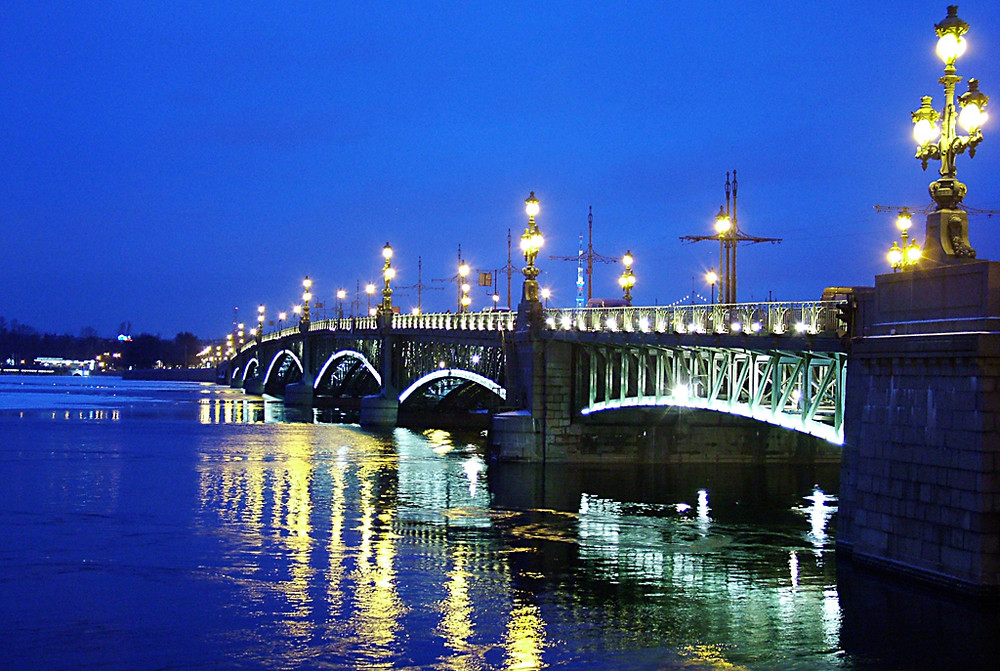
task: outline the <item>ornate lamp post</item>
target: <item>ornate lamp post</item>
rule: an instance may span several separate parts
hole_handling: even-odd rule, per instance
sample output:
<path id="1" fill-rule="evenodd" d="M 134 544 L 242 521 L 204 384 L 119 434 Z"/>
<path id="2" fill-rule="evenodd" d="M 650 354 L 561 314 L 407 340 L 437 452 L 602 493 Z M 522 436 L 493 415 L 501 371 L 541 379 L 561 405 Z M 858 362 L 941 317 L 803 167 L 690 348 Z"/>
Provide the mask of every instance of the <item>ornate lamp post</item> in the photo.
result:
<path id="1" fill-rule="evenodd" d="M 371 306 L 371 299 L 374 294 L 376 290 L 374 283 L 370 282 L 365 285 L 365 292 L 367 295 L 367 315 L 372 316 L 373 314 Z"/>
<path id="2" fill-rule="evenodd" d="M 527 226 L 520 240 L 520 244 L 526 264 L 522 271 L 525 278 L 522 293 L 522 301 L 529 302 L 539 302 L 539 291 L 537 279 L 539 272 L 534 263 L 538 253 L 544 243 L 544 239 L 535 222 L 535 217 L 539 211 L 539 202 L 532 191 L 525 201 L 526 206 L 525 211 L 529 218 Z"/>
<path id="3" fill-rule="evenodd" d="M 382 293 L 382 301 L 378 309 L 387 314 L 390 314 L 392 310 L 392 302 L 391 300 L 392 292 L 390 284 L 395 275 L 395 271 L 391 266 L 390 261 L 394 252 L 388 242 L 384 246 L 382 254 L 385 260 L 383 270 L 384 287 Z"/>
<path id="4" fill-rule="evenodd" d="M 912 224 L 912 216 L 908 209 L 904 208 L 898 216 L 896 224 L 900 231 L 902 242 L 901 246 L 895 240 L 887 255 L 888 260 L 894 271 L 913 269 L 922 257 L 922 251 L 915 239 L 908 241 L 908 231 Z"/>
<path id="5" fill-rule="evenodd" d="M 624 293 L 623 296 L 624 300 L 630 304 L 632 299 L 631 290 L 634 287 L 636 280 L 635 276 L 631 268 L 634 260 L 629 250 L 622 258 L 625 269 L 619 279 L 619 283 L 623 289 Z"/>
<path id="6" fill-rule="evenodd" d="M 258 307 L 258 311 L 257 322 L 258 320 L 257 336 L 258 344 L 261 340 L 263 335 L 264 330 L 265 314 L 265 307 L 262 303 Z"/>
<path id="7" fill-rule="evenodd" d="M 345 289 L 341 288 L 337 290 L 336 296 L 338 300 L 338 319 L 343 319 L 343 302 L 346 297 L 347 293 Z"/>
<path id="8" fill-rule="evenodd" d="M 958 261 L 975 258 L 975 251 L 969 243 L 967 214 L 960 206 L 968 188 L 957 179 L 956 157 L 968 149 L 970 157 L 974 156 L 976 147 L 983 139 L 981 129 L 987 118 L 985 111 L 989 98 L 979 91 L 977 79 L 969 79 L 967 92 L 958 97 L 957 102 L 962 109 L 960 115 L 956 107 L 955 87 L 963 79 L 956 74 L 955 62 L 964 52 L 967 46 L 964 36 L 970 26 L 957 16 L 957 6 L 948 6 L 946 19 L 934 26 L 938 37 L 937 52 L 944 63 L 944 74 L 938 81 L 944 86 L 944 107 L 941 113 L 931 107 L 931 96 L 922 96 L 920 108 L 911 114 L 917 146 L 916 158 L 920 160 L 925 171 L 929 160 L 940 160 L 939 179 L 930 184 L 929 193 L 937 205 L 935 212 L 928 214 L 924 256 L 934 261 Z M 959 124 L 968 134 L 963 136 L 955 128 Z"/>
<path id="9" fill-rule="evenodd" d="M 705 279 L 706 283 L 710 285 L 711 289 L 711 305 L 715 306 L 714 305 L 715 301 L 715 286 L 718 279 L 718 274 L 713 270 L 715 269 L 710 269 L 705 275 Z"/>
<path id="10" fill-rule="evenodd" d="M 544 307 L 548 308 L 549 304 L 549 300 L 551 296 L 551 289 L 547 287 L 541 288 L 540 293 L 541 298 L 544 302 Z"/>
<path id="11" fill-rule="evenodd" d="M 463 313 L 468 312 L 471 301 L 469 294 L 471 288 L 467 280 L 467 278 L 470 272 L 470 268 L 468 264 L 463 261 L 459 264 L 458 272 L 460 279 L 460 290 L 461 294 L 459 300 L 458 312 Z"/>
<path id="12" fill-rule="evenodd" d="M 310 321 L 310 301 L 312 297 L 311 289 L 312 281 L 307 275 L 302 283 L 304 290 L 302 297 L 302 308 L 300 320 L 300 327 L 304 324 L 307 328 Z"/>
<path id="13" fill-rule="evenodd" d="M 283 323 L 287 317 L 287 313 L 283 311 L 278 313 L 278 326 L 279 332 L 283 327 Z"/>

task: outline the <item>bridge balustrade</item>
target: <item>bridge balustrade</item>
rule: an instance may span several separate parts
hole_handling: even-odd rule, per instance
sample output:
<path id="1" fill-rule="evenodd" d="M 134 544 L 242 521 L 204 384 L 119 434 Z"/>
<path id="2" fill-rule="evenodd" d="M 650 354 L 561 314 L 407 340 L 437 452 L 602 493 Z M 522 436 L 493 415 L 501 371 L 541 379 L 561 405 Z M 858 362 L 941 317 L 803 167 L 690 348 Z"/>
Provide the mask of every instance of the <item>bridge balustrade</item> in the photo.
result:
<path id="1" fill-rule="evenodd" d="M 485 311 L 483 312 L 451 313 L 401 314 L 393 316 L 392 325 L 394 329 L 421 330 L 458 330 L 481 331 L 510 331 L 514 329 L 516 314 L 509 311 Z"/>
<path id="2" fill-rule="evenodd" d="M 838 327 L 837 309 L 839 301 L 806 301 L 802 302 L 770 302 L 733 304 L 637 307 L 545 309 L 545 323 L 549 329 L 600 332 L 693 333 L 782 335 L 783 334 L 836 336 Z"/>

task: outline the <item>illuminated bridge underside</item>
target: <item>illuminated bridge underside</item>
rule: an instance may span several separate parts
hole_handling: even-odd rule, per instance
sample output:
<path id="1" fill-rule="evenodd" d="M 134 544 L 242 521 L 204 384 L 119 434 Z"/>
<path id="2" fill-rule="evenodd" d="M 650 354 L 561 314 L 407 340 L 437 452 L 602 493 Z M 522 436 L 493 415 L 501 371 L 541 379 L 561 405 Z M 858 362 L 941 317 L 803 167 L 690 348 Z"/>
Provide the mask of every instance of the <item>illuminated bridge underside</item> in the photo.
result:
<path id="1" fill-rule="evenodd" d="M 582 380 L 579 410 L 583 415 L 606 410 L 634 407 L 672 406 L 716 411 L 743 416 L 819 437 L 838 445 L 843 443 L 843 418 L 846 383 L 846 354 L 842 352 L 759 351 L 710 347 L 643 348 L 599 346 L 579 349 Z"/>

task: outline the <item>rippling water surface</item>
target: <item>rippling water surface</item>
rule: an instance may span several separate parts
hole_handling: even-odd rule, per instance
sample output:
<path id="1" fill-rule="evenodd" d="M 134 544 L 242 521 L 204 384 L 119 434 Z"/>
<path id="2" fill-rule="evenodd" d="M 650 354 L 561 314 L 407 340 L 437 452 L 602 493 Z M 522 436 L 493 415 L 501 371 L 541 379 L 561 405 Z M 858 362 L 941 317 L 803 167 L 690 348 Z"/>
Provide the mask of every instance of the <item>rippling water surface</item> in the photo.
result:
<path id="1" fill-rule="evenodd" d="M 479 435 L 399 430 L 378 434 L 299 413 L 213 385 L 128 382 L 105 378 L 33 378 L 0 376 L 0 667 L 18 669 L 376 668 L 381 669 L 903 669 L 990 668 L 1000 650 L 997 609 L 969 604 L 837 568 L 833 552 L 838 468 L 792 468 L 643 466 L 631 468 L 486 465 Z"/>

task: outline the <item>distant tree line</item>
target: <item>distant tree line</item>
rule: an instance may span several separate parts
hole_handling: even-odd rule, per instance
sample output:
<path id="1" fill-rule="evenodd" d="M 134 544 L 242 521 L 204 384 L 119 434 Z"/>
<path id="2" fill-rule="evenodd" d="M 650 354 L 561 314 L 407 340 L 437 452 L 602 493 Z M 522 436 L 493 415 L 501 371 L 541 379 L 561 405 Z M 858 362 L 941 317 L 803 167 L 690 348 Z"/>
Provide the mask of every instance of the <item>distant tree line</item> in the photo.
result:
<path id="1" fill-rule="evenodd" d="M 94 359 L 98 356 L 119 354 L 118 357 L 109 356 L 108 360 L 113 368 L 123 369 L 134 368 L 152 368 L 158 364 L 169 367 L 197 365 L 197 354 L 203 347 L 201 341 L 190 332 L 180 332 L 171 340 L 164 339 L 157 335 L 143 334 L 136 336 L 130 341 L 121 341 L 116 338 L 101 338 L 92 327 L 83 328 L 79 336 L 68 335 L 43 334 L 33 327 L 19 323 L 16 319 L 9 321 L 0 315 L 0 362 L 26 363 L 30 365 L 37 357 L 56 357 L 78 360 Z"/>

